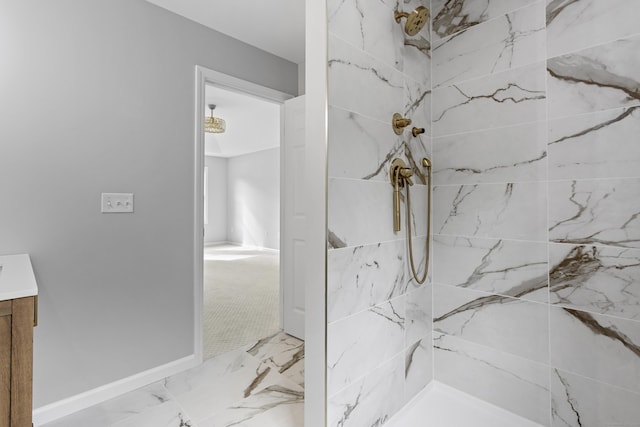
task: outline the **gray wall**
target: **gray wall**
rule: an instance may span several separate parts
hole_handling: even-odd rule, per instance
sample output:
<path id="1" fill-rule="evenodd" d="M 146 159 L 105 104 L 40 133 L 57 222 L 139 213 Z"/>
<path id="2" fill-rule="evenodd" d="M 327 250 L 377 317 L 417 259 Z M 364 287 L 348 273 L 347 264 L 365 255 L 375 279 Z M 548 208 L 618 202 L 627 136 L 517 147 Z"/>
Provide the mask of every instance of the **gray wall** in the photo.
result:
<path id="1" fill-rule="evenodd" d="M 280 148 L 275 148 L 235 157 L 228 158 L 227 195 L 227 240 L 238 244 L 275 249 L 279 249 L 280 223 Z"/>
<path id="2" fill-rule="evenodd" d="M 1 1 L 0 35 L 0 254 L 30 252 L 40 288 L 40 323 L 35 333 L 35 408 L 163 364 L 193 353 L 193 192 L 194 66 L 198 64 L 292 94 L 297 93 L 297 69 L 296 65 L 236 41 L 139 0 L 65 0 L 55 1 Z M 135 213 L 131 215 L 102 215 L 99 211 L 101 192 L 135 192 Z"/>
<path id="3" fill-rule="evenodd" d="M 228 160 L 224 158 L 209 156 L 205 156 L 205 164 L 208 168 L 208 222 L 205 227 L 204 243 L 211 243 L 224 242 L 228 241 L 227 232 L 227 168 Z"/>

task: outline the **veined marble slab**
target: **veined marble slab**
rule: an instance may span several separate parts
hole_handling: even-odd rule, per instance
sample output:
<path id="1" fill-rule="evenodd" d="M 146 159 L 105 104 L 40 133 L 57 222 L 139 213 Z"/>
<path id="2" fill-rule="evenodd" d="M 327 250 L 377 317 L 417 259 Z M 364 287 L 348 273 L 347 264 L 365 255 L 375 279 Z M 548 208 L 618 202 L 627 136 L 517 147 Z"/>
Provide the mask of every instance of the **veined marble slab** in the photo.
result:
<path id="1" fill-rule="evenodd" d="M 591 378 L 635 392 L 640 394 L 640 322 L 595 314 L 568 308 L 551 307 L 551 365 L 563 370 Z"/>
<path id="2" fill-rule="evenodd" d="M 432 9 L 433 33 L 435 38 L 439 38 L 446 37 L 504 14 L 528 5 L 540 0 L 433 0 L 431 5 Z"/>
<path id="3" fill-rule="evenodd" d="M 550 295 L 552 303 L 577 309 L 636 320 L 640 320 L 640 250 L 624 248 L 551 244 L 549 248 L 550 268 Z"/>
<path id="4" fill-rule="evenodd" d="M 197 427 L 229 427 L 233 426 L 252 427 L 279 426 L 298 426 L 304 420 L 304 392 L 281 385 L 273 385 L 263 389 L 248 397 L 216 413 L 212 416 L 197 424 Z"/>
<path id="5" fill-rule="evenodd" d="M 433 139 L 433 173 L 435 185 L 491 183 L 504 182 L 537 181 L 546 179 L 547 129 L 545 122 L 538 122 L 437 138 Z"/>
<path id="6" fill-rule="evenodd" d="M 640 395 L 626 390 L 563 371 L 554 368 L 551 378 L 553 427 L 583 427 L 594 426 L 629 427 L 640 427 Z"/>
<path id="7" fill-rule="evenodd" d="M 328 184 L 328 213 L 329 247 L 334 249 L 343 247 L 358 246 L 393 240 L 401 240 L 405 238 L 406 216 L 406 205 L 404 201 L 405 189 L 402 189 L 401 214 L 402 228 L 401 232 L 395 232 L 393 226 L 393 188 L 389 182 L 379 181 L 370 181 L 330 178 Z M 410 187 L 412 226 L 412 234 L 418 236 L 426 236 L 426 216 L 427 186 L 415 184 Z"/>
<path id="8" fill-rule="evenodd" d="M 398 240 L 370 245 L 338 249 L 328 252 L 327 267 L 327 304 L 328 322 L 332 322 L 362 311 L 405 293 L 407 288 L 407 278 L 405 274 L 405 240 Z"/>
<path id="9" fill-rule="evenodd" d="M 402 48 L 404 39 L 402 28 L 393 18 L 393 9 L 388 5 L 380 1 L 336 0 L 327 0 L 328 32 L 346 41 L 364 51 L 374 56 L 381 61 L 402 71 L 403 67 L 403 61 Z"/>
<path id="10" fill-rule="evenodd" d="M 640 248 L 640 179 L 610 179 L 604 180 L 570 181 L 550 182 L 549 187 L 549 240 L 558 243 L 585 244 L 596 244 L 635 248 Z"/>
<path id="11" fill-rule="evenodd" d="M 545 60 L 545 40 L 544 3 L 539 2 L 498 17 L 480 25 L 474 26 L 452 36 L 438 40 L 433 46 L 433 56 L 432 79 L 434 87 L 447 85 Z"/>
<path id="12" fill-rule="evenodd" d="M 261 361 L 263 366 L 267 366 L 274 370 L 302 388 L 304 388 L 304 361 L 305 349 L 304 342 L 283 332 L 273 336 L 262 339 L 249 348 L 246 352 Z"/>
<path id="13" fill-rule="evenodd" d="M 448 236 L 434 236 L 434 260 L 437 267 L 433 280 L 437 283 L 471 289 L 533 301 L 548 302 L 548 280 L 547 243 Z"/>
<path id="14" fill-rule="evenodd" d="M 552 57 L 600 44 L 635 34 L 640 33 L 640 25 L 637 18 L 640 13 L 640 4 L 635 0 L 546 0 L 547 45 L 548 55 Z"/>
<path id="15" fill-rule="evenodd" d="M 549 355 L 548 324 L 548 309 L 546 305 L 503 296 L 488 294 L 461 288 L 434 284 L 434 331 L 461 338 L 479 344 L 542 363 L 547 363 Z"/>
<path id="16" fill-rule="evenodd" d="M 433 136 L 436 137 L 472 131 L 546 120 L 546 86 L 544 70 L 545 63 L 537 63 L 512 70 L 506 71 L 481 78 L 439 88 L 433 91 L 433 111 L 432 116 Z"/>
<path id="17" fill-rule="evenodd" d="M 383 122 L 365 117 L 356 113 L 335 107 L 330 107 L 328 122 L 328 177 L 348 178 L 389 182 L 389 171 L 392 160 L 397 157 L 404 158 L 404 145 L 401 139 L 393 134 L 390 121 Z"/>
<path id="18" fill-rule="evenodd" d="M 404 78 L 401 72 L 366 53 L 333 36 L 329 36 L 328 81 L 328 99 L 329 105 L 338 107 L 351 111 L 385 122 L 390 122 L 391 118 L 395 112 L 403 111 L 404 97 Z M 392 141 L 394 135 L 391 131 L 390 138 Z"/>
<path id="19" fill-rule="evenodd" d="M 549 158 L 549 179 L 564 179 L 632 177 L 640 177 L 640 145 L 631 142 L 640 134 L 640 106 L 636 106 L 553 120 L 549 122 L 548 148 Z"/>
<path id="20" fill-rule="evenodd" d="M 550 415 L 549 410 L 549 369 L 547 365 L 538 363 L 466 341 L 452 336 L 434 333 L 434 349 L 435 379 L 455 388 L 545 426 L 549 426 Z"/>
<path id="21" fill-rule="evenodd" d="M 547 235 L 546 183 L 525 183 L 485 184 L 454 186 L 436 186 L 433 192 L 433 234 L 444 234 L 474 237 L 488 237 L 542 241 L 546 241 Z"/>
<path id="22" fill-rule="evenodd" d="M 405 370 L 404 403 L 408 402 L 431 382 L 433 378 L 433 349 L 431 332 L 426 337 L 408 347 L 405 352 Z"/>
<path id="23" fill-rule="evenodd" d="M 246 352 L 246 348 L 216 356 L 193 369 L 165 379 L 165 387 L 196 423 L 206 420 L 213 413 L 219 412 L 244 399 L 270 386 L 282 384 L 282 380 L 278 372 Z M 296 386 L 297 391 L 303 391 L 302 387 Z"/>
<path id="24" fill-rule="evenodd" d="M 425 283 L 405 294 L 406 307 L 405 324 L 405 346 L 412 346 L 417 342 L 430 335 L 432 330 L 432 284 Z"/>
<path id="25" fill-rule="evenodd" d="M 385 422 L 403 406 L 404 402 L 403 390 L 404 382 L 404 354 L 400 354 L 347 388 L 334 395 L 329 397 L 327 404 L 327 427 L 350 427 L 373 426 L 381 425 Z"/>
<path id="26" fill-rule="evenodd" d="M 637 71 L 640 67 L 640 57 L 637 53 L 640 49 L 640 36 L 635 36 L 577 52 L 552 58 L 547 61 L 548 81 L 549 117 L 554 118 L 616 108 L 640 105 L 640 78 Z"/>
<path id="27" fill-rule="evenodd" d="M 331 323 L 327 327 L 327 394 L 330 396 L 337 393 L 342 389 L 352 384 L 372 371 L 378 366 L 404 350 L 405 324 L 406 313 L 405 304 L 405 298 L 400 297 L 344 319 Z"/>

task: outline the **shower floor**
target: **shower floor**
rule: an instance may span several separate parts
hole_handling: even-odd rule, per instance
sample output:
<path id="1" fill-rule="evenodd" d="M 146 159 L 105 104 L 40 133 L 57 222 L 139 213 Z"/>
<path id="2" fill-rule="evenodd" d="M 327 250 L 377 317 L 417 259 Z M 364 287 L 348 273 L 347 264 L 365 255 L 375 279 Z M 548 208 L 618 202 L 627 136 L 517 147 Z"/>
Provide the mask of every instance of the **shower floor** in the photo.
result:
<path id="1" fill-rule="evenodd" d="M 433 382 L 410 402 L 395 416 L 386 423 L 384 427 L 420 427 L 428 425 L 432 427 L 542 427 L 541 425 L 521 417 L 443 384 L 438 382 Z"/>

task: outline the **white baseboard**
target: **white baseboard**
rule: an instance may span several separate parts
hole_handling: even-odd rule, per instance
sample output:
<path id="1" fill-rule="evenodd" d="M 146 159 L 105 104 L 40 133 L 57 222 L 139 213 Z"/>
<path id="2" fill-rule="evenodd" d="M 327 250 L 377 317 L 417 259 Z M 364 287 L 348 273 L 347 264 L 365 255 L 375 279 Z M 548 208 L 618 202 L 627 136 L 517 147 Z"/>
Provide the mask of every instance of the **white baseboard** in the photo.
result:
<path id="1" fill-rule="evenodd" d="M 236 244 L 226 240 L 224 241 L 216 241 L 204 242 L 204 247 L 208 247 L 215 246 L 231 244 Z"/>
<path id="2" fill-rule="evenodd" d="M 94 405 L 105 401 L 161 380 L 165 378 L 194 367 L 201 363 L 194 354 L 181 359 L 153 368 L 120 380 L 110 383 L 62 400 L 34 409 L 33 414 L 33 422 L 36 427 L 53 421 Z"/>

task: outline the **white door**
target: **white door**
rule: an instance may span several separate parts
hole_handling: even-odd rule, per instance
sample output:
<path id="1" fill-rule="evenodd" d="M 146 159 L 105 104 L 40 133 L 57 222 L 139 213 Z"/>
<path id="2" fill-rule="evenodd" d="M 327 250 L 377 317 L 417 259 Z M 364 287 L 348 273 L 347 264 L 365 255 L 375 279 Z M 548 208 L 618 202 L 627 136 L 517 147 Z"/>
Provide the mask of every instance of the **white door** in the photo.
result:
<path id="1" fill-rule="evenodd" d="M 285 101 L 284 106 L 284 120 L 282 144 L 282 171 L 281 175 L 282 203 L 281 227 L 282 233 L 281 252 L 283 330 L 287 333 L 304 340 L 305 318 L 305 231 L 306 219 L 304 205 L 305 171 L 305 104 L 304 95 Z"/>

